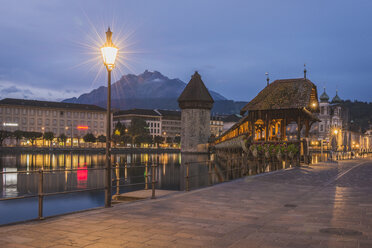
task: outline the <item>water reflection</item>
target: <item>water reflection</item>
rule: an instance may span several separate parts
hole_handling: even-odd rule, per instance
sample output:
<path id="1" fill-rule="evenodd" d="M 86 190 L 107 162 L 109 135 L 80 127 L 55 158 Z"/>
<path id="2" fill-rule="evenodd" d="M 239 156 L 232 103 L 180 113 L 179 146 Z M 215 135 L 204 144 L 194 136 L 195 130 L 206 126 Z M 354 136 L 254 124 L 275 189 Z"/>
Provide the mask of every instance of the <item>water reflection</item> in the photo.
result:
<path id="1" fill-rule="evenodd" d="M 77 189 L 98 188 L 104 187 L 104 170 L 105 160 L 104 154 L 80 154 L 70 153 L 68 154 L 0 154 L 0 171 L 7 172 L 22 172 L 20 173 L 4 174 L 0 176 L 0 187 L 1 197 L 11 197 L 23 195 L 36 194 L 37 192 L 38 173 L 34 173 L 41 169 L 45 170 L 44 177 L 44 192 L 55 192 L 68 191 Z M 113 164 L 118 167 L 113 173 L 113 178 L 121 178 L 121 184 L 128 184 L 143 183 L 146 181 L 145 172 L 146 168 L 153 164 L 160 164 L 156 169 L 156 176 L 158 183 L 157 188 L 179 190 L 180 173 L 180 154 L 117 154 L 112 156 Z M 62 169 L 73 169 L 73 171 L 55 171 L 47 172 L 50 170 L 59 170 Z M 120 192 L 128 191 L 121 187 Z M 146 172 L 147 176 L 152 173 Z M 148 172 L 152 170 L 147 168 Z"/>

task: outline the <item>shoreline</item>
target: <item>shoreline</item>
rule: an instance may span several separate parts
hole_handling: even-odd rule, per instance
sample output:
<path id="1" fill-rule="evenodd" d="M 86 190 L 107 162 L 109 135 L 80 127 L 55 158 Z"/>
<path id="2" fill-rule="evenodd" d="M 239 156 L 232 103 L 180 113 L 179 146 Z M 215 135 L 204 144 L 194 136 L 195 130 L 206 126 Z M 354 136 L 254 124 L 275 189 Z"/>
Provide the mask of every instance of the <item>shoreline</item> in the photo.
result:
<path id="1" fill-rule="evenodd" d="M 0 147 L 0 153 L 25 153 L 23 152 L 32 153 L 64 153 L 68 152 L 77 153 L 96 153 L 101 154 L 99 153 L 105 154 L 105 148 L 79 148 L 73 147 L 75 148 L 67 147 L 56 148 L 44 147 Z M 111 148 L 111 154 L 119 154 L 140 153 L 178 153 L 182 151 L 178 148 Z"/>

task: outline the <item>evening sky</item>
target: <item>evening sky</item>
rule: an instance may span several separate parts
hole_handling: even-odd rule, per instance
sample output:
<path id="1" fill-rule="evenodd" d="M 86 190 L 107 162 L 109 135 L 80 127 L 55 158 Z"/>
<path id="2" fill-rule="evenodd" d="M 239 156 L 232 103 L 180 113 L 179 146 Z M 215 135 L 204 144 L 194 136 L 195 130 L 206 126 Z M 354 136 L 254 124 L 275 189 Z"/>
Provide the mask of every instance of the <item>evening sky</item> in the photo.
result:
<path id="1" fill-rule="evenodd" d="M 179 78 L 187 83 L 195 70 L 199 71 L 207 87 L 230 99 L 249 101 L 266 85 L 265 72 L 269 72 L 270 81 L 277 79 L 303 77 L 303 65 L 307 64 L 308 76 L 318 87 L 318 91 L 323 91 L 324 85 L 332 98 L 337 88 L 342 99 L 372 101 L 372 23 L 371 19 L 372 0 L 314 0 L 310 1 L 296 0 L 247 0 L 243 1 L 195 0 L 180 1 L 170 0 L 144 1 L 139 0 L 127 1 L 71 1 L 2 0 L 0 7 L 0 97 L 19 97 L 33 99 L 59 100 L 79 95 L 106 84 L 106 74 L 102 68 L 98 50 L 101 42 L 96 32 L 102 36 L 109 25 L 113 29 L 115 39 L 120 46 L 122 62 L 115 70 L 115 79 L 119 79 L 122 73 L 140 74 L 147 69 L 151 71 L 156 70 L 171 78 Z"/>

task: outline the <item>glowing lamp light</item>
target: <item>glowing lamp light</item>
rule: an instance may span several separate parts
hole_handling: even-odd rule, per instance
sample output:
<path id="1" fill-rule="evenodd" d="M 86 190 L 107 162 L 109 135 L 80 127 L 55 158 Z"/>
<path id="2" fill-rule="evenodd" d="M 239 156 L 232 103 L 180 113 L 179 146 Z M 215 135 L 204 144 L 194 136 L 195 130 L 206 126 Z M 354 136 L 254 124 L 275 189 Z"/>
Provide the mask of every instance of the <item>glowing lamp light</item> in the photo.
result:
<path id="1" fill-rule="evenodd" d="M 335 136 L 336 135 L 338 134 L 338 130 L 336 128 L 334 131 Z"/>
<path id="2" fill-rule="evenodd" d="M 17 127 L 18 127 L 18 123 L 5 123 L 4 121 L 3 126 Z"/>
<path id="3" fill-rule="evenodd" d="M 317 106 L 316 102 L 313 102 L 312 105 L 313 109 L 314 108 Z"/>
<path id="4" fill-rule="evenodd" d="M 108 30 L 106 33 L 106 42 L 102 48 L 101 46 L 101 51 L 103 59 L 104 65 L 108 68 L 106 69 L 110 71 L 115 67 L 115 63 L 116 57 L 118 53 L 118 48 L 113 44 L 112 39 L 112 33 L 109 27 Z"/>
<path id="5" fill-rule="evenodd" d="M 86 130 L 90 127 L 86 126 L 79 125 L 78 127 L 77 125 L 77 129 L 82 130 Z"/>

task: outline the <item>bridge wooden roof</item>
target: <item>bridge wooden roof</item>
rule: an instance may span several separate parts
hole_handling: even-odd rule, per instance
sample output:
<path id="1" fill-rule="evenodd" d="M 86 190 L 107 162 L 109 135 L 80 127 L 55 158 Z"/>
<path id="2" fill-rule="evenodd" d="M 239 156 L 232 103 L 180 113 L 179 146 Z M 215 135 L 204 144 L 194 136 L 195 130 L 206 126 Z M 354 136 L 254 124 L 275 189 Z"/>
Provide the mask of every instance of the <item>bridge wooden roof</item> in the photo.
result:
<path id="1" fill-rule="evenodd" d="M 247 111 L 274 110 L 278 110 L 299 109 L 306 108 L 314 112 L 319 112 L 319 107 L 316 86 L 310 80 L 303 78 L 297 78 L 295 79 L 286 79 L 276 80 L 263 89 L 257 96 L 242 108 L 241 114 L 243 114 Z M 311 105 L 315 102 L 315 106 Z"/>

